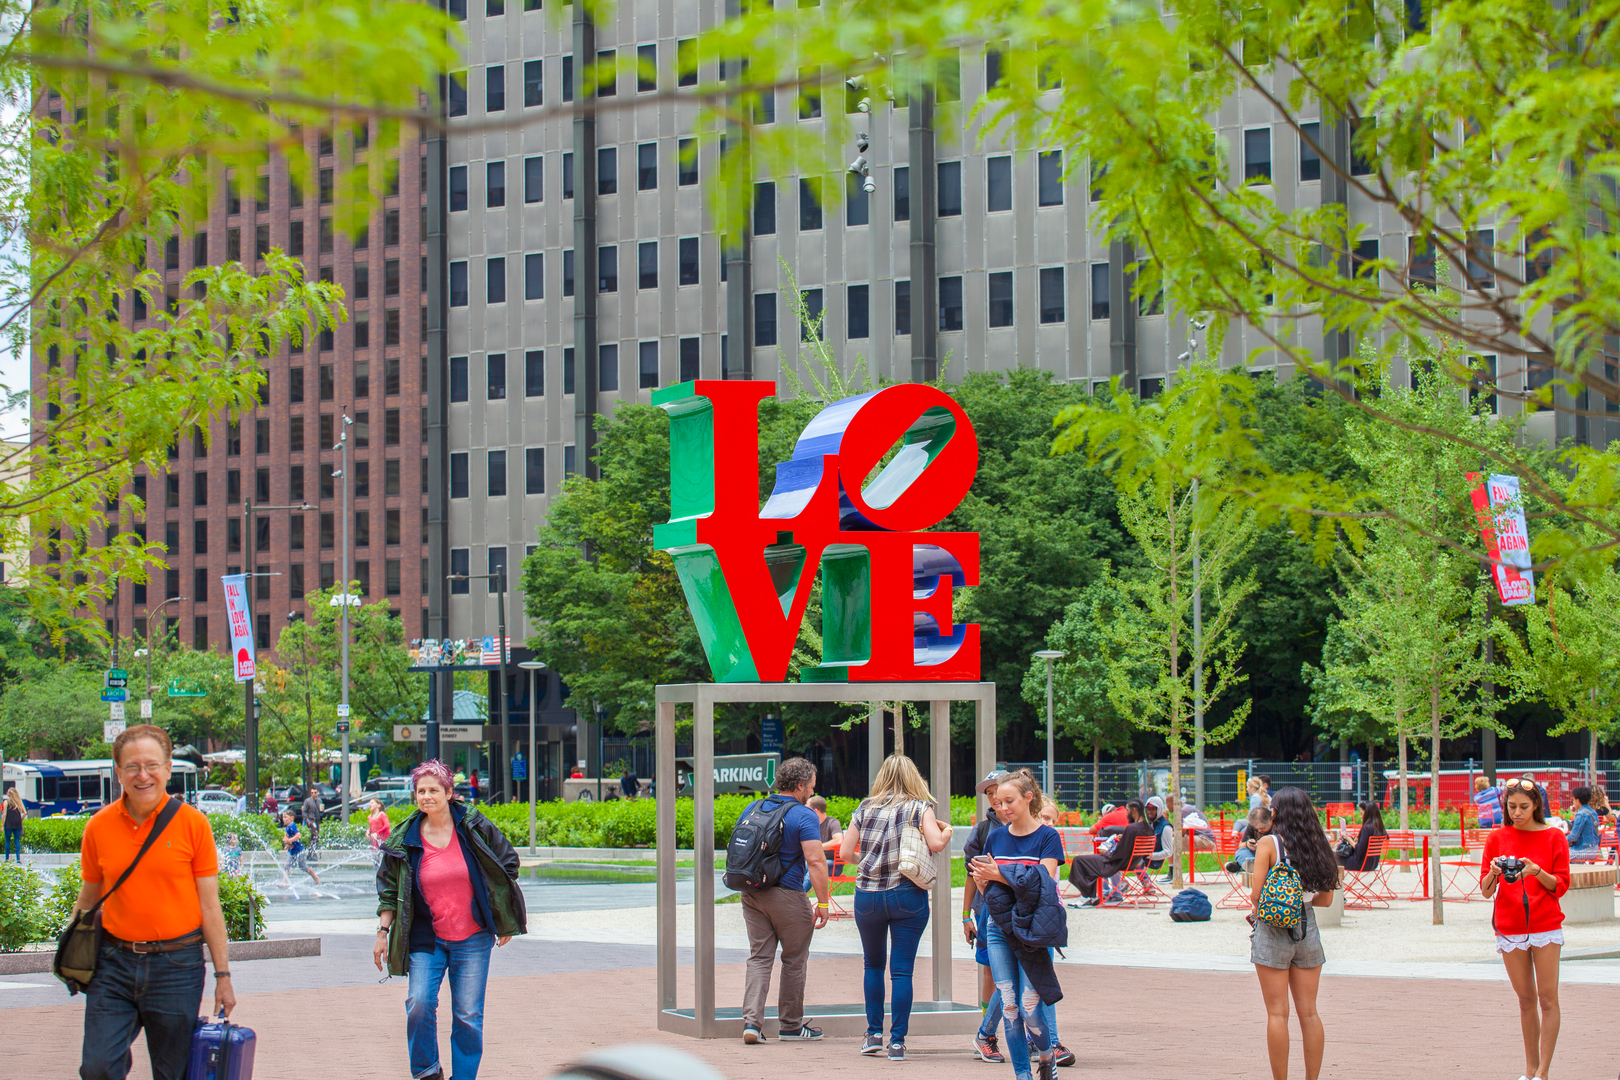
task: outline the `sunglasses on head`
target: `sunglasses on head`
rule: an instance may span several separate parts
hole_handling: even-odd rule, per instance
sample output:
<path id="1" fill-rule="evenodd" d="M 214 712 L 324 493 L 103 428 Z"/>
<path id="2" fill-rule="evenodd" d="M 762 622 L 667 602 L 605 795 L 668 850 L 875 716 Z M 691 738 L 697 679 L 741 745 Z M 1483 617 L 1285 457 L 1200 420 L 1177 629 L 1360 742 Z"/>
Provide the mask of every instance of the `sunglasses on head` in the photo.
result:
<path id="1" fill-rule="evenodd" d="M 1507 786 L 1514 788 L 1521 788 L 1525 790 L 1533 791 L 1537 791 L 1537 785 L 1532 781 L 1521 778 L 1509 781 Z"/>

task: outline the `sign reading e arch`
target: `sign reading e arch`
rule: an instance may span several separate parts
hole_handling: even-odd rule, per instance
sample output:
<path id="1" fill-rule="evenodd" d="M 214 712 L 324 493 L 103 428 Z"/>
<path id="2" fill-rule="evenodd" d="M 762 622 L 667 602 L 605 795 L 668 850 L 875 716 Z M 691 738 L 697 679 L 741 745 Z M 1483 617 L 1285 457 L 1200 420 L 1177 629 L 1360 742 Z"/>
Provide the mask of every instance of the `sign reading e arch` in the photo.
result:
<path id="1" fill-rule="evenodd" d="M 979 627 L 952 622 L 953 589 L 978 584 L 979 545 L 977 533 L 922 532 L 953 511 L 971 486 L 978 459 L 976 434 L 961 407 L 944 391 L 922 384 L 900 384 L 831 403 L 802 432 L 790 460 L 777 464 L 774 488 L 763 509 L 759 505 L 757 409 L 775 390 L 771 382 L 700 380 L 655 393 L 652 400 L 671 415 L 671 521 L 655 527 L 654 546 L 671 554 L 717 682 L 784 682 L 817 569 L 821 572 L 823 654 L 819 665 L 802 669 L 803 681 L 978 680 L 980 669 Z M 872 473 L 896 444 L 895 456 Z"/>

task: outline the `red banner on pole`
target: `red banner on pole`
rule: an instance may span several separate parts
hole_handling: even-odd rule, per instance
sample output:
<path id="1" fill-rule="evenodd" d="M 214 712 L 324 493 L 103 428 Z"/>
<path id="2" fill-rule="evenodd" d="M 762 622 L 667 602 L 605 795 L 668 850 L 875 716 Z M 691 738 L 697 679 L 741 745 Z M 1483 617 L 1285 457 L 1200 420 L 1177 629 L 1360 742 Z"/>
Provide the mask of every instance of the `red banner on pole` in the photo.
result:
<path id="1" fill-rule="evenodd" d="M 1525 516 L 1523 512 L 1518 477 L 1494 474 L 1487 477 L 1470 471 L 1466 477 L 1475 484 L 1471 497 L 1479 521 L 1482 539 L 1492 561 L 1490 571 L 1501 601 L 1506 607 L 1535 603 L 1534 586 Z"/>

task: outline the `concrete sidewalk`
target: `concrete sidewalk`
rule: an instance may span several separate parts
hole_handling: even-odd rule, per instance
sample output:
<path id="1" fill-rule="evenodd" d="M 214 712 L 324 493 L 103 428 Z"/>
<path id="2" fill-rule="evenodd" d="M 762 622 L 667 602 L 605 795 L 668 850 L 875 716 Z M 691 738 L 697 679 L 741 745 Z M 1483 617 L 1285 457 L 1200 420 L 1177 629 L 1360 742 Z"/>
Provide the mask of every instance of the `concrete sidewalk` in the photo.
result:
<path id="1" fill-rule="evenodd" d="M 909 1039 L 910 1060 L 905 1066 L 859 1056 L 853 1038 L 797 1045 L 694 1041 L 656 1032 L 654 973 L 650 965 L 493 977 L 486 1004 L 485 1078 L 540 1078 L 602 1046 L 644 1041 L 681 1048 L 710 1062 L 727 1080 L 779 1080 L 786 1075 L 865 1078 L 895 1068 L 928 1078 L 983 1080 L 1009 1075 L 1010 1067 L 975 1062 L 964 1038 Z M 1269 1076 L 1263 1045 L 1264 1016 L 1254 974 L 1078 966 L 1060 969 L 1067 996 L 1058 1007 L 1060 1035 L 1080 1061 L 1059 1074 L 1067 1080 L 1098 1076 L 1135 1080 L 1218 1080 Z M 1324 1077 L 1346 1080 L 1515 1076 L 1522 1065 L 1515 1001 L 1506 985 L 1448 980 L 1329 978 L 1323 980 L 1320 1008 L 1328 1032 Z M 313 1076 L 360 1080 L 404 1080 L 409 1074 L 404 1046 L 403 979 L 320 991 L 305 989 L 256 990 L 255 964 L 243 964 L 237 1019 L 259 1032 L 256 1080 L 306 1080 Z M 6 1009 L 6 1075 L 47 1080 L 76 1076 L 83 998 L 70 1004 Z M 1569 985 L 1563 989 L 1564 1031 L 1555 1064 L 1558 1077 L 1607 1080 L 1617 1069 L 1612 1033 L 1599 1021 L 1613 1006 L 1612 988 Z M 811 1006 L 860 1000 L 860 959 L 814 957 L 808 999 Z M 732 962 L 717 967 L 717 998 L 726 1004 L 740 999 L 744 965 Z M 449 992 L 441 999 L 441 1044 L 448 1067 Z M 957 987 L 973 986 L 974 965 L 958 960 L 954 971 Z M 138 1043 L 133 1078 L 149 1080 L 143 1045 Z M 689 1004 L 690 971 L 682 971 L 683 1004 Z M 1293 1076 L 1303 1076 L 1296 1031 Z M 919 989 L 928 968 L 919 964 Z"/>

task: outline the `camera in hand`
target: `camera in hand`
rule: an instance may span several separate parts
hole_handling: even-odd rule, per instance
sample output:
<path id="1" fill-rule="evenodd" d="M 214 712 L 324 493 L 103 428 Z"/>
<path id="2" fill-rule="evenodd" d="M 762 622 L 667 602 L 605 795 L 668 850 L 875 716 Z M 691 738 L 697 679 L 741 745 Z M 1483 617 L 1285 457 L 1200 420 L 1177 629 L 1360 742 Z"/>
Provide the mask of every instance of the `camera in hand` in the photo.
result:
<path id="1" fill-rule="evenodd" d="M 1520 880 L 1525 864 L 1523 859 L 1507 856 L 1498 856 L 1493 861 L 1503 881 L 1510 883 L 1514 883 Z"/>

